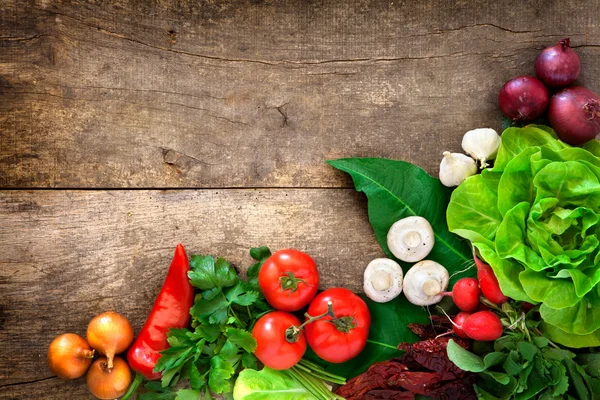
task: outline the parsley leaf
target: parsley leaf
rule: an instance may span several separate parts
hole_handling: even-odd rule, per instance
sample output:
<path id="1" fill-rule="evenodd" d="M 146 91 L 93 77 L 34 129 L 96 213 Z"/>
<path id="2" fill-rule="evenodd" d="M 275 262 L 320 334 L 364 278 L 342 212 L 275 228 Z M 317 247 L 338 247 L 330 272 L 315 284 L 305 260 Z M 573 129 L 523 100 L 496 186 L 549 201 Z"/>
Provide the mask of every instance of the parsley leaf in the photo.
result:
<path id="1" fill-rule="evenodd" d="M 208 382 L 211 390 L 216 393 L 222 393 L 230 391 L 230 386 L 229 378 L 233 375 L 234 371 L 233 365 L 219 356 L 214 356 L 211 360 L 211 368 L 209 374 L 209 378 Z"/>
<path id="2" fill-rule="evenodd" d="M 244 330 L 232 328 L 228 328 L 226 332 L 227 337 L 230 342 L 242 348 L 247 352 L 252 353 L 256 350 L 257 344 L 256 340 L 250 332 Z"/>
<path id="3" fill-rule="evenodd" d="M 188 272 L 188 276 L 192 285 L 200 289 L 207 290 L 217 287 L 218 288 L 233 286 L 239 279 L 234 269 L 225 259 L 221 258 L 217 259 L 216 263 L 212 256 L 191 255 L 190 265 L 192 270 Z"/>
<path id="4" fill-rule="evenodd" d="M 177 395 L 175 399 L 176 400 L 199 400 L 201 395 L 200 390 L 195 390 L 181 389 L 177 391 Z"/>

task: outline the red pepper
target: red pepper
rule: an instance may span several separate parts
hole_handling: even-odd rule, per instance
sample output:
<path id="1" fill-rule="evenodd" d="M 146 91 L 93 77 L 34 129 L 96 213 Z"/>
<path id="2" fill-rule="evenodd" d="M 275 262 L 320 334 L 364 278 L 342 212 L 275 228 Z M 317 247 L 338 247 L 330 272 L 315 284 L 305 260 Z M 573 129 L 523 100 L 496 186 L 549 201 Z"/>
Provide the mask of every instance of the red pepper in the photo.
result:
<path id="1" fill-rule="evenodd" d="M 189 311 L 193 304 L 194 298 L 194 290 L 188 280 L 189 262 L 183 246 L 179 244 L 176 248 L 174 257 L 162 288 L 157 297 L 153 307 L 144 325 L 133 344 L 128 351 L 127 358 L 130 367 L 149 380 L 155 380 L 161 378 L 161 373 L 153 372 L 154 367 L 160 355 L 159 353 L 169 347 L 167 340 L 167 334 L 170 328 L 185 328 L 189 325 L 190 316 Z"/>

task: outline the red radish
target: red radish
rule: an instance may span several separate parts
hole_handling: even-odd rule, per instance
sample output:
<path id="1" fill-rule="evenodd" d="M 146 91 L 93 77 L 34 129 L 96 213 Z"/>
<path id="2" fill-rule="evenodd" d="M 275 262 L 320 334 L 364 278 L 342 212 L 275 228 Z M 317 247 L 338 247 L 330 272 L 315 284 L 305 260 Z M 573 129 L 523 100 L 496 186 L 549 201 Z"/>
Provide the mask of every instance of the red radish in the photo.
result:
<path id="1" fill-rule="evenodd" d="M 459 313 L 455 316 L 453 326 L 453 330 L 456 335 L 456 336 L 467 339 L 470 337 L 464 332 L 464 330 L 462 329 L 465 319 L 471 315 L 471 314 L 463 311 Z"/>
<path id="2" fill-rule="evenodd" d="M 451 295 L 456 306 L 462 311 L 471 312 L 476 310 L 480 302 L 479 299 L 480 295 L 479 282 L 474 278 L 462 278 L 455 283 L 451 293 L 446 292 L 443 294 Z"/>
<path id="3" fill-rule="evenodd" d="M 485 341 L 493 341 L 501 337 L 503 332 L 502 324 L 499 317 L 491 311 L 480 311 L 472 314 L 465 319 L 462 325 L 462 329 L 467 336 L 474 340 Z"/>
<path id="4" fill-rule="evenodd" d="M 474 260 L 477 266 L 478 274 L 479 286 L 484 297 L 491 302 L 495 304 L 501 304 L 507 302 L 508 298 L 502 293 L 497 279 L 491 267 L 474 255 Z"/>
<path id="5" fill-rule="evenodd" d="M 492 309 L 486 305 L 482 303 L 480 303 L 477 308 L 476 311 L 489 311 Z"/>

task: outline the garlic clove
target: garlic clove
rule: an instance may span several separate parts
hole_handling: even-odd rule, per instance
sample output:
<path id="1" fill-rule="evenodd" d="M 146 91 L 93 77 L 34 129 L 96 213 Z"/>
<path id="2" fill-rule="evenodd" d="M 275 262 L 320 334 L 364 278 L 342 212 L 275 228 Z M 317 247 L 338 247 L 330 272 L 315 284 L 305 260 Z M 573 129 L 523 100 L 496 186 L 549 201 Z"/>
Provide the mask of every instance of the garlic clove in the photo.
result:
<path id="1" fill-rule="evenodd" d="M 479 161 L 482 169 L 488 167 L 487 160 L 493 160 L 496 156 L 501 142 L 501 138 L 495 130 L 490 128 L 479 128 L 466 132 L 464 136 L 463 135 L 462 146 L 463 150 L 475 159 Z"/>
<path id="2" fill-rule="evenodd" d="M 460 153 L 451 153 L 447 151 L 443 152 L 444 157 L 440 163 L 439 177 L 442 184 L 448 187 L 452 187 L 460 185 L 467 177 L 474 175 L 477 171 L 477 166 L 475 162 L 472 158 Z"/>

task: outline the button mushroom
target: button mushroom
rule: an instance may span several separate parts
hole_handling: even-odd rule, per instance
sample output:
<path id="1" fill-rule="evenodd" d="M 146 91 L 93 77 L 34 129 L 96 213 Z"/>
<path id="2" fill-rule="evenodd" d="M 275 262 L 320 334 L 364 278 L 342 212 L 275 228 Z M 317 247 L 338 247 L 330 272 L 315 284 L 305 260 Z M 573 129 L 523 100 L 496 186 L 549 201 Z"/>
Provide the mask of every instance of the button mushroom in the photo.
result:
<path id="1" fill-rule="evenodd" d="M 406 297 L 413 305 L 426 306 L 440 302 L 443 297 L 443 293 L 447 288 L 449 281 L 449 276 L 448 272 L 442 265 L 430 260 L 423 260 L 414 265 L 407 273 L 404 278 L 403 285 L 403 290 Z"/>
<path id="2" fill-rule="evenodd" d="M 430 224 L 425 218 L 418 216 L 413 216 L 402 219 L 393 224 L 388 232 L 387 239 L 388 247 L 394 256 L 403 261 L 408 262 L 416 262 L 425 258 L 430 252 L 435 242 L 433 229 Z"/>
<path id="3" fill-rule="evenodd" d="M 403 271 L 399 264 L 390 259 L 384 258 L 378 258 L 371 261 L 366 268 L 364 272 L 364 283 L 363 288 L 366 295 L 375 302 L 386 302 L 391 300 L 398 296 L 402 291 Z"/>

